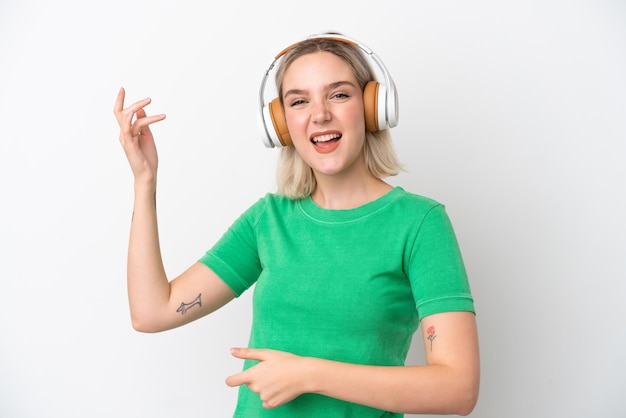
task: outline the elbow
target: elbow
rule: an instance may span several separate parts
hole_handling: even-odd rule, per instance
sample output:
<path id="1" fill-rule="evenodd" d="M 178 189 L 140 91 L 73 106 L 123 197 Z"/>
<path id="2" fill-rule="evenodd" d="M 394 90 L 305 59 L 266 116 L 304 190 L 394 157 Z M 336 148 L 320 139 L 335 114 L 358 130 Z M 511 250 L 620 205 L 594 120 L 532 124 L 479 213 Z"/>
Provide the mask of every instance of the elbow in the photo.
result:
<path id="1" fill-rule="evenodd" d="M 477 402 L 477 397 L 474 397 L 476 398 L 466 400 L 459 405 L 459 408 L 457 412 L 457 415 L 464 416 L 466 416 L 470 414 L 474 409 Z"/>
<path id="2" fill-rule="evenodd" d="M 165 330 L 157 325 L 154 321 L 150 320 L 150 318 L 145 318 L 138 315 L 131 314 L 131 320 L 132 328 L 136 331 L 142 333 L 155 333 Z"/>
<path id="3" fill-rule="evenodd" d="M 461 416 L 466 416 L 470 414 L 474 409 L 477 403 L 479 394 L 479 385 L 478 381 L 467 384 L 459 391 L 457 398 L 456 410 L 455 413 Z"/>
<path id="4" fill-rule="evenodd" d="M 436 414 L 466 416 L 472 413 L 478 401 L 480 380 L 479 374 L 478 370 L 464 370 L 448 374 L 445 380 L 437 382 L 437 388 L 436 393 L 440 396 L 435 396 L 433 407 L 428 412 Z M 419 411 L 421 414 L 425 411 Z"/>
<path id="5" fill-rule="evenodd" d="M 142 333 L 151 333 L 156 332 L 150 327 L 146 324 L 143 322 L 139 321 L 134 318 L 133 317 L 131 321 L 132 325 L 132 328 L 136 331 Z"/>

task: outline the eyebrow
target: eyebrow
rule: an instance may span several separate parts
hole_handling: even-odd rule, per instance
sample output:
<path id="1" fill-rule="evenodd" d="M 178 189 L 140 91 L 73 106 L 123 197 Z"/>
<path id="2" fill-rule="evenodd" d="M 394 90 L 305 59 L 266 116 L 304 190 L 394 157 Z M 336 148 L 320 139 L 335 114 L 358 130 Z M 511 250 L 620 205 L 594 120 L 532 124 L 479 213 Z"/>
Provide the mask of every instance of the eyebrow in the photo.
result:
<path id="1" fill-rule="evenodd" d="M 346 85 L 354 87 L 356 87 L 353 82 L 347 81 L 338 81 L 332 83 L 328 85 L 327 89 L 330 90 Z M 286 97 L 290 95 L 299 95 L 306 94 L 308 90 L 298 89 L 291 89 L 283 94 L 283 97 Z"/>

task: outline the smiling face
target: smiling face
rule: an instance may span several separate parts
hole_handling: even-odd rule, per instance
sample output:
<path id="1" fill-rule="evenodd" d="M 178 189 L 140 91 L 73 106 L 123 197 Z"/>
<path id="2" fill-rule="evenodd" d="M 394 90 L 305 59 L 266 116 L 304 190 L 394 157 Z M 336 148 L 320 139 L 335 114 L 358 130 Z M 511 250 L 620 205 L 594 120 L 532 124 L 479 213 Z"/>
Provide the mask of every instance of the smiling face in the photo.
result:
<path id="1" fill-rule="evenodd" d="M 294 146 L 301 157 L 313 170 L 317 177 L 325 175 L 339 175 L 369 173 L 365 165 L 363 155 L 363 146 L 365 139 L 365 126 L 362 90 L 350 66 L 339 57 L 329 52 L 316 52 L 303 55 L 292 62 L 285 72 L 282 87 L 286 121 Z"/>

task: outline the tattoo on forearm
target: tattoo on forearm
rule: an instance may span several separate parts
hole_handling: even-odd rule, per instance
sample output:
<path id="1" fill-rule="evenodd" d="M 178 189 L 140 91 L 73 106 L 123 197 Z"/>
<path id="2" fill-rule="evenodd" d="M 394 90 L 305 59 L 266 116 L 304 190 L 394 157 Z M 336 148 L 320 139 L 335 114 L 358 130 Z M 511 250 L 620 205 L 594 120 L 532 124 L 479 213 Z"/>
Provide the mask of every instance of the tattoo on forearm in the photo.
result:
<path id="1" fill-rule="evenodd" d="M 436 333 L 435 328 L 434 326 L 430 326 L 427 330 L 428 337 L 427 335 L 427 337 L 430 342 L 430 350 L 432 353 L 433 347 L 433 341 L 436 337 Z"/>
<path id="2" fill-rule="evenodd" d="M 200 308 L 202 306 L 201 299 L 201 294 L 197 294 L 199 295 L 192 301 L 193 302 L 187 303 L 182 302 L 180 306 L 178 308 L 176 312 L 180 312 L 182 316 L 183 315 L 186 314 L 187 310 L 188 310 L 197 304 Z"/>

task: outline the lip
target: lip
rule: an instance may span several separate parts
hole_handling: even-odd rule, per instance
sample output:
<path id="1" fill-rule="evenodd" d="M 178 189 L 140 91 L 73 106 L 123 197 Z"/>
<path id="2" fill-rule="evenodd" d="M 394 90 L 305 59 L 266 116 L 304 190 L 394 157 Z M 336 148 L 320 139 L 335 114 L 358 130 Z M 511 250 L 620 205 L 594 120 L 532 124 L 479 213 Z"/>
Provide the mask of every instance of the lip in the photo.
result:
<path id="1" fill-rule="evenodd" d="M 326 131 L 322 131 L 313 133 L 310 137 L 310 141 L 316 151 L 321 154 L 327 154 L 332 152 L 337 149 L 341 141 L 342 134 L 338 131 L 334 130 L 330 130 Z M 326 141 L 320 142 L 316 142 L 315 139 L 320 137 L 329 136 L 336 136 L 337 138 Z"/>
<path id="2" fill-rule="evenodd" d="M 336 130 L 328 130 L 324 131 L 320 131 L 312 133 L 309 138 L 311 142 L 314 142 L 315 138 L 321 137 L 329 135 L 336 135 L 341 136 L 341 132 L 340 132 Z"/>

